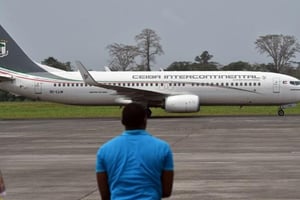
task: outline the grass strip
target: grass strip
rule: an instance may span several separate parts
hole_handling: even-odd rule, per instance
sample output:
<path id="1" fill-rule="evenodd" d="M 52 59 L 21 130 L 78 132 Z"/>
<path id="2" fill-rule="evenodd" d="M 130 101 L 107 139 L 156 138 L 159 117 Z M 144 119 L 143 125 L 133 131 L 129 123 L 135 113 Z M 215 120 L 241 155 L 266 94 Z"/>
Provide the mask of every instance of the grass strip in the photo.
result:
<path id="1" fill-rule="evenodd" d="M 55 103 L 43 102 L 0 102 L 0 119 L 44 119 L 59 118 L 57 119 L 66 118 L 85 118 L 116 117 L 120 117 L 122 109 L 118 106 L 79 106 L 59 104 Z M 277 115 L 278 106 L 246 106 L 242 107 L 236 106 L 201 106 L 200 112 L 194 113 L 166 113 L 163 109 L 157 108 L 152 108 L 152 117 L 160 116 L 205 116 L 240 115 Z M 285 112 L 286 115 L 300 115 L 300 106 L 299 104 L 295 107 L 286 109 Z"/>

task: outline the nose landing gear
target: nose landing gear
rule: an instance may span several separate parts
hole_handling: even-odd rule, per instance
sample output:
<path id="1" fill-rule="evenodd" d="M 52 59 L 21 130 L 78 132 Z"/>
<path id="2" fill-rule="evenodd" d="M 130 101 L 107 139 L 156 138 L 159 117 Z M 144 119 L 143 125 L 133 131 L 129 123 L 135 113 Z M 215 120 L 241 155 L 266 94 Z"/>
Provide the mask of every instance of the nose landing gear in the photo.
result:
<path id="1" fill-rule="evenodd" d="M 284 116 L 284 114 L 285 116 L 284 109 L 294 107 L 297 105 L 295 104 L 287 104 L 285 105 L 281 105 L 278 110 L 278 116 Z"/>
<path id="2" fill-rule="evenodd" d="M 285 113 L 284 112 L 283 108 L 280 107 L 278 110 L 278 116 L 284 116 Z"/>

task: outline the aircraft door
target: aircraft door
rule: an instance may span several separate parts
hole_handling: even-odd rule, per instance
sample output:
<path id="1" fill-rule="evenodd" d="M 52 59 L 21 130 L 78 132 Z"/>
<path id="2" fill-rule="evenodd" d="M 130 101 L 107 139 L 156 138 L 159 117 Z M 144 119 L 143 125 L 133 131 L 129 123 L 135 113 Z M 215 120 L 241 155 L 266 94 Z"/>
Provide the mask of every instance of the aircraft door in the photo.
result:
<path id="1" fill-rule="evenodd" d="M 42 83 L 38 82 L 35 82 L 34 85 L 34 90 L 35 94 L 42 94 Z"/>
<path id="2" fill-rule="evenodd" d="M 273 93 L 280 93 L 280 79 L 278 78 L 274 78 L 273 81 Z"/>
<path id="3" fill-rule="evenodd" d="M 171 82 L 168 82 L 164 83 L 164 89 L 167 90 L 172 90 L 173 88 L 173 83 Z"/>

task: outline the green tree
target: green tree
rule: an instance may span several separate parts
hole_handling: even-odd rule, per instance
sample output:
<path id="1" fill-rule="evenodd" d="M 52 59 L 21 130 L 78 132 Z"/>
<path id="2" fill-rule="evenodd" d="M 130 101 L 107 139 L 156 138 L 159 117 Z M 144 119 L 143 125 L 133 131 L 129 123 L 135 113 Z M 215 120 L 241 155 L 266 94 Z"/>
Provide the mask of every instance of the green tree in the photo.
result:
<path id="1" fill-rule="evenodd" d="M 261 36 L 255 41 L 256 49 L 257 47 L 259 53 L 264 54 L 264 53 L 271 57 L 273 60 L 276 71 L 276 72 L 280 72 L 284 71 L 283 67 L 286 67 L 291 58 L 295 57 L 295 53 L 300 51 L 300 44 L 299 44 L 294 36 L 284 35 L 264 35 L 266 36 Z"/>
<path id="2" fill-rule="evenodd" d="M 71 64 L 72 63 L 68 62 L 64 63 L 59 61 L 53 57 L 48 57 L 48 58 L 43 60 L 41 63 L 52 67 L 67 71 L 72 71 Z"/>
<path id="3" fill-rule="evenodd" d="M 294 76 L 299 79 L 300 79 L 300 64 L 299 66 L 295 68 L 295 73 L 293 73 L 293 77 Z"/>
<path id="4" fill-rule="evenodd" d="M 0 90 L 0 101 L 19 101 L 30 100 L 22 96 L 17 96 L 6 91 Z"/>
<path id="5" fill-rule="evenodd" d="M 142 61 L 146 71 L 151 71 L 151 62 L 154 62 L 155 64 L 155 56 L 158 55 L 162 55 L 164 52 L 160 43 L 161 38 L 157 35 L 155 31 L 151 29 L 143 29 L 141 33 L 135 36 L 135 39 L 137 43 L 137 47 L 139 48 L 140 55 L 142 59 Z"/>
<path id="6" fill-rule="evenodd" d="M 252 66 L 249 63 L 241 61 L 237 61 L 239 62 L 234 62 L 227 65 L 222 68 L 222 70 L 229 71 L 248 71 L 252 70 Z"/>
<path id="7" fill-rule="evenodd" d="M 276 72 L 276 70 L 274 64 L 275 63 L 270 63 L 266 64 L 262 63 L 264 64 L 256 64 L 252 65 L 252 69 L 253 71 L 257 71 L 272 72 Z"/>
<path id="8" fill-rule="evenodd" d="M 200 56 L 196 56 L 194 60 L 197 62 L 199 62 L 201 64 L 209 64 L 209 60 L 211 60 L 213 56 L 214 55 L 209 54 L 209 52 L 207 51 L 203 51 L 201 55 Z"/>
<path id="9" fill-rule="evenodd" d="M 9 97 L 8 96 L 9 93 L 5 91 L 0 90 L 0 101 L 8 101 Z"/>
<path id="10" fill-rule="evenodd" d="M 196 71 L 218 71 L 218 66 L 214 63 L 209 63 L 207 64 L 201 64 L 195 65 L 194 63 L 194 67 Z"/>
<path id="11" fill-rule="evenodd" d="M 191 62 L 183 61 L 175 61 L 166 68 L 165 71 L 192 71 L 191 66 Z"/>
<path id="12" fill-rule="evenodd" d="M 177 62 L 173 62 L 170 66 L 165 69 L 167 71 L 217 71 L 218 69 L 217 65 L 213 63 L 204 64 L 188 62 L 186 61 L 181 61 Z"/>

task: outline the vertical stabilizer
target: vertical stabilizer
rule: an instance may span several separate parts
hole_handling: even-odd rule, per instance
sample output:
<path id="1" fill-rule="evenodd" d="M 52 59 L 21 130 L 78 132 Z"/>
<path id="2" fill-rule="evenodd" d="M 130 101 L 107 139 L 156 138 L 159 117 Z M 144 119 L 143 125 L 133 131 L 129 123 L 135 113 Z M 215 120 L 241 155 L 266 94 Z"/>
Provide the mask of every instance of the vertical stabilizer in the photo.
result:
<path id="1" fill-rule="evenodd" d="M 4 29 L 0 24 L 0 67 L 19 72 L 24 73 L 35 73 L 46 72 L 46 71 L 33 62 L 24 52 L 11 37 Z"/>

